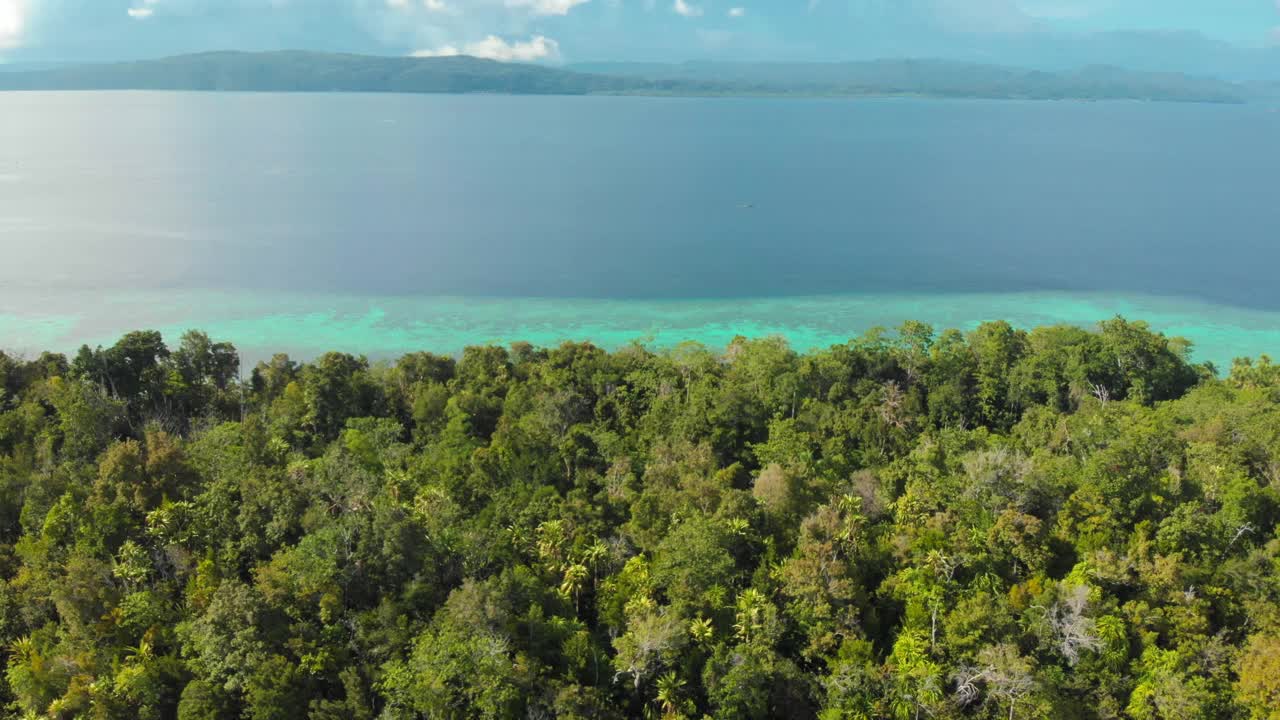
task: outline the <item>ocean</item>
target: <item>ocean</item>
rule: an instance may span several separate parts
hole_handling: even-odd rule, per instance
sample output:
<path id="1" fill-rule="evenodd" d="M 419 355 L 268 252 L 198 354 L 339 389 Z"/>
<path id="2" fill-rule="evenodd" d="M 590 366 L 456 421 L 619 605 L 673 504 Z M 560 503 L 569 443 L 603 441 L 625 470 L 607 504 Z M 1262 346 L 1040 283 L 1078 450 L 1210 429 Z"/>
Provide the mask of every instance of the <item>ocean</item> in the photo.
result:
<path id="1" fill-rule="evenodd" d="M 172 340 L 189 327 L 235 343 L 251 361 L 281 350 L 304 358 L 332 349 L 385 357 L 420 349 L 451 353 L 476 342 L 589 340 L 611 348 L 637 340 L 658 348 L 692 340 L 718 347 L 737 335 L 785 335 L 798 350 L 828 345 L 912 318 L 963 329 L 994 318 L 1029 326 L 1064 322 L 1087 326 L 1120 313 L 1196 342 L 1196 357 L 1226 367 L 1233 357 L 1280 351 L 1280 197 L 1280 116 L 1265 106 L 909 99 L 785 99 L 149 93 L 2 93 L 0 105 L 0 348 L 22 353 L 108 343 L 127 329 L 159 328 Z"/>

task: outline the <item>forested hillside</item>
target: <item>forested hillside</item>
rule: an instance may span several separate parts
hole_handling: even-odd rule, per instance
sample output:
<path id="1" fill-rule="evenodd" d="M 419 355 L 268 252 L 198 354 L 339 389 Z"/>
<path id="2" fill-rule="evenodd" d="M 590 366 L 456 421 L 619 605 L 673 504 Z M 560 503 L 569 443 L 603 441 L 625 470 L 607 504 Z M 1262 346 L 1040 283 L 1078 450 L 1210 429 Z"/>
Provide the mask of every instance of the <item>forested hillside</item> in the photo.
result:
<path id="1" fill-rule="evenodd" d="M 296 51 L 278 52 L 213 52 L 131 62 L 63 66 L 45 70 L 0 74 L 0 90 L 157 90 L 184 91 L 461 93 L 563 94 L 576 95 L 597 92 L 622 92 L 644 84 L 634 79 L 601 77 L 530 64 L 500 62 L 464 56 L 423 58 L 370 56 Z"/>
<path id="2" fill-rule="evenodd" d="M 833 96 L 837 97 L 922 96 L 945 98 L 1139 100 L 1182 102 L 1240 103 L 1259 93 L 1254 89 L 1221 80 L 1170 73 L 1135 72 L 1113 67 L 1094 67 L 1059 73 L 937 60 L 889 60 L 853 63 L 690 63 L 679 65 L 611 63 L 577 66 L 575 71 L 531 64 L 502 62 L 471 57 L 388 57 L 295 51 L 279 52 L 214 52 L 130 62 L 66 66 L 0 74 L 0 90 L 114 90 L 431 93 L 704 95 Z"/>
<path id="3" fill-rule="evenodd" d="M 1171 73 L 1138 72 L 1119 67 L 1091 65 L 1069 71 L 1047 72 L 1015 67 L 924 59 L 886 59 L 858 62 L 770 63 L 692 62 L 677 64 L 628 63 L 592 63 L 570 66 L 574 70 L 610 77 L 640 78 L 682 87 L 727 88 L 766 94 L 810 94 L 840 96 L 911 95 L 947 98 L 1076 99 L 1110 100 L 1139 99 L 1166 101 L 1238 103 L 1247 100 L 1251 89 L 1222 80 Z"/>
<path id="4" fill-rule="evenodd" d="M 420 352 L 386 364 L 334 353 L 302 365 L 280 355 L 239 380 L 235 348 L 194 332 L 169 349 L 156 332 L 131 333 L 112 347 L 26 359 L 0 355 L 0 629 L 4 702 L 18 718 L 429 718 L 1133 718 L 1137 720 L 1280 717 L 1280 367 L 1240 361 L 1225 379 L 1187 360 L 1187 346 L 1117 318 L 1091 332 L 1062 326 L 1023 332 L 995 322 L 966 335 L 915 324 L 802 355 L 775 339 L 737 340 L 721 355 L 693 345 L 656 353 L 637 346 L 608 353 L 586 344 L 470 348 L 458 359 Z"/>

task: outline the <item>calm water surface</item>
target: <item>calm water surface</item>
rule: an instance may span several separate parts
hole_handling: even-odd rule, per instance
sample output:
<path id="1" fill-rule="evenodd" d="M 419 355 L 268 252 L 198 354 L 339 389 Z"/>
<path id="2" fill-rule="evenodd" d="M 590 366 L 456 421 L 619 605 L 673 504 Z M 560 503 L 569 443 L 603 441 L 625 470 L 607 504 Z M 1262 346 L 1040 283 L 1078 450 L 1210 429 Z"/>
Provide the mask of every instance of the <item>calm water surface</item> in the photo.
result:
<path id="1" fill-rule="evenodd" d="M 1123 311 L 1191 336 L 1213 360 L 1280 349 L 1280 196 L 1280 116 L 1265 106 L 902 100 L 700 99 L 138 93 L 0 93 L 0 346 L 65 348 L 139 326 L 212 328 L 245 346 L 310 352 L 333 347 L 384 355 L 425 345 L 450 351 L 467 342 L 527 338 L 719 342 L 736 332 L 781 332 L 807 347 L 915 317 L 961 327 L 995 316 L 1022 322 L 1092 322 Z"/>

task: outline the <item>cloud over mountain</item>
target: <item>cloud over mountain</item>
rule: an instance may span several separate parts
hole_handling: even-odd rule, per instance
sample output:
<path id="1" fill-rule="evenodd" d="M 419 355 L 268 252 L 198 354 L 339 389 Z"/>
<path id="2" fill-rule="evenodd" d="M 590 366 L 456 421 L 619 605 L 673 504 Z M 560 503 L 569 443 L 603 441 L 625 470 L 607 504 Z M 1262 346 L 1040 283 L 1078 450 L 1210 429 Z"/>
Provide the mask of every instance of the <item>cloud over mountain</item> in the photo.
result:
<path id="1" fill-rule="evenodd" d="M 22 37 L 26 21 L 27 9 L 26 0 L 0 0 L 0 50 L 16 46 Z"/>
<path id="2" fill-rule="evenodd" d="M 554 40 L 541 35 L 532 37 L 525 41 L 509 42 L 495 35 L 490 35 L 483 39 L 463 46 L 445 45 L 437 48 L 417 50 L 411 54 L 416 57 L 446 57 L 464 55 L 487 59 L 509 62 L 513 61 L 526 62 L 558 59 L 560 55 L 559 44 Z"/>
<path id="3" fill-rule="evenodd" d="M 640 60 L 857 60 L 884 57 L 939 57 L 1057 69 L 1093 62 L 1129 65 L 1137 60 L 1144 68 L 1227 74 L 1241 67 L 1252 72 L 1266 64 L 1255 59 L 1237 60 L 1228 44 L 1261 46 L 1280 42 L 1280 11 L 1271 0 L 999 0 L 0 0 L 0 50 L 9 61 L 137 59 L 199 51 L 298 49 L 390 55 L 472 50 L 490 57 L 535 61 Z"/>

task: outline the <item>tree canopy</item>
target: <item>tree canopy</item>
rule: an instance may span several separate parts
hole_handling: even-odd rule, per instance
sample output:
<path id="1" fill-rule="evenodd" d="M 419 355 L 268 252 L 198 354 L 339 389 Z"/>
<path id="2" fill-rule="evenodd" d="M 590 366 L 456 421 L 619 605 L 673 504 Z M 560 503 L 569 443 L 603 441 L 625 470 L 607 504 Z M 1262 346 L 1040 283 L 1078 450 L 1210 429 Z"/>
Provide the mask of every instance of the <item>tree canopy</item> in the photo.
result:
<path id="1" fill-rule="evenodd" d="M 158 332 L 131 332 L 113 346 L 25 359 L 0 353 L 0 697 L 13 717 L 267 720 L 277 718 L 811 718 L 1280 719 L 1280 374 L 1267 358 L 1238 361 L 1226 376 L 1189 360 L 1187 344 L 1118 317 L 1092 330 L 988 323 L 966 334 L 912 323 L 820 351 L 797 353 L 779 339 L 736 339 L 721 353 L 691 344 L 660 352 L 633 345 L 610 353 L 588 344 L 469 348 L 457 358 L 422 352 L 385 362 L 334 352 L 301 363 L 281 354 L 242 372 L 235 347 L 192 331 L 170 349 Z"/>

